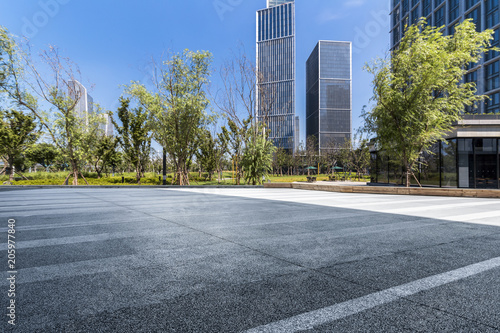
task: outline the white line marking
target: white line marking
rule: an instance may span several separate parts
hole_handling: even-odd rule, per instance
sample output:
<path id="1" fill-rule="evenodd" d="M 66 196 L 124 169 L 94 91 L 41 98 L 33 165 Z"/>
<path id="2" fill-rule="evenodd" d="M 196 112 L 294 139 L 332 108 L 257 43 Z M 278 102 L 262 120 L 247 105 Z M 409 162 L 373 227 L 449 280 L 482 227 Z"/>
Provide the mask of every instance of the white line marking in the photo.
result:
<path id="1" fill-rule="evenodd" d="M 492 269 L 500 267 L 500 257 L 492 259 L 451 271 L 415 281 L 358 298 L 313 311 L 302 314 L 279 321 L 247 330 L 246 333 L 265 333 L 270 332 L 274 333 L 285 332 L 289 333 L 312 329 L 316 326 L 331 322 L 395 301 L 399 299 L 454 282 L 479 274 Z"/>

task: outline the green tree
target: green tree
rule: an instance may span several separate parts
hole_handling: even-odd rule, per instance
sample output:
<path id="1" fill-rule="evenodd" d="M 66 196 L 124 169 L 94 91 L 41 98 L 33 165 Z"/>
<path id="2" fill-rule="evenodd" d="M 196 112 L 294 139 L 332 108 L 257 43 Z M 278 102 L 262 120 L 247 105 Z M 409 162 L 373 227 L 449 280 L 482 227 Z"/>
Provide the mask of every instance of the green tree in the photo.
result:
<path id="1" fill-rule="evenodd" d="M 213 137 L 209 130 L 204 129 L 200 135 L 198 139 L 198 148 L 195 153 L 200 169 L 202 168 L 208 173 L 209 181 L 211 181 L 213 174 L 217 167 L 217 152 L 216 141 Z"/>
<path id="2" fill-rule="evenodd" d="M 419 156 L 426 151 L 436 142 L 445 138 L 446 133 L 450 131 L 453 123 L 459 120 L 464 109 L 482 100 L 484 96 L 476 95 L 475 83 L 466 83 L 462 79 L 467 70 L 467 65 L 479 61 L 483 52 L 488 51 L 493 31 L 476 32 L 474 24 L 469 19 L 457 25 L 453 36 L 443 36 L 440 28 L 427 26 L 423 18 L 418 24 L 408 27 L 397 49 L 392 52 L 391 61 L 377 60 L 370 66 L 366 66 L 367 70 L 375 76 L 373 81 L 375 106 L 371 111 L 363 113 L 367 130 L 375 134 L 378 146 L 406 169 L 406 185 L 410 187 L 411 175 L 416 179 L 414 174 Z"/>
<path id="3" fill-rule="evenodd" d="M 80 89 L 74 84 L 79 71 L 76 65 L 68 59 L 60 56 L 58 49 L 50 46 L 49 50 L 41 52 L 40 57 L 45 68 L 41 69 L 35 66 L 36 63 L 29 53 L 29 48 L 21 49 L 4 28 L 0 28 L 0 47 L 4 55 L 0 66 L 6 74 L 6 78 L 2 84 L 1 89 L 8 99 L 21 109 L 31 112 L 40 123 L 45 133 L 49 135 L 56 146 L 69 164 L 71 171 L 66 180 L 73 175 L 73 185 L 78 185 L 78 177 L 81 176 L 86 181 L 80 169 L 85 165 L 85 138 L 93 133 L 93 126 L 99 126 L 100 117 L 97 112 L 83 116 L 78 112 L 77 107 L 85 92 Z M 40 105 L 38 98 L 43 101 L 44 107 Z"/>
<path id="4" fill-rule="evenodd" d="M 118 141 L 116 138 L 107 135 L 99 131 L 96 136 L 93 137 L 89 145 L 88 156 L 88 161 L 96 172 L 99 180 L 102 176 L 102 174 L 106 168 L 113 165 L 116 160 Z"/>
<path id="5" fill-rule="evenodd" d="M 280 147 L 278 147 L 274 155 L 273 162 L 274 168 L 273 168 L 277 176 L 278 175 L 283 176 L 283 167 L 288 166 L 289 156 L 288 152 L 284 148 Z"/>
<path id="6" fill-rule="evenodd" d="M 154 139 L 166 150 L 174 164 L 175 174 L 173 182 L 179 185 L 189 185 L 189 164 L 197 148 L 198 138 L 209 119 L 206 112 L 209 102 L 206 96 L 206 87 L 209 81 L 211 58 L 211 53 L 203 51 L 193 52 L 186 50 L 181 54 L 174 54 L 170 60 L 164 62 L 158 68 L 154 91 L 148 91 L 144 85 L 134 82 L 125 89 L 127 93 L 138 100 L 150 113 L 153 125 L 152 129 Z"/>
<path id="7" fill-rule="evenodd" d="M 221 174 L 223 166 L 223 159 L 228 149 L 228 133 L 224 126 L 221 132 L 214 137 L 209 130 L 204 129 L 199 141 L 198 147 L 199 148 L 196 153 L 197 161 L 204 169 L 208 173 L 210 182 L 212 179 L 213 173 L 217 170 L 218 176 L 218 182 L 221 183 Z"/>
<path id="8" fill-rule="evenodd" d="M 316 137 L 313 135 L 306 138 L 306 143 L 305 156 L 308 169 L 307 168 L 308 176 L 310 176 L 310 167 L 314 167 L 317 161 L 319 153 L 318 141 Z"/>
<path id="9" fill-rule="evenodd" d="M 137 183 L 139 183 L 144 169 L 149 158 L 149 154 L 151 149 L 151 142 L 150 129 L 147 112 L 142 106 L 129 111 L 130 100 L 122 97 L 120 100 L 121 105 L 118 111 L 118 117 L 122 124 L 120 127 L 110 116 L 118 134 L 118 139 L 127 160 L 135 169 Z"/>
<path id="10" fill-rule="evenodd" d="M 26 155 L 30 160 L 43 166 L 48 173 L 50 167 L 55 164 L 58 157 L 59 153 L 57 149 L 54 145 L 47 143 L 40 143 L 34 145 L 26 151 Z"/>
<path id="11" fill-rule="evenodd" d="M 251 118 L 244 120 L 242 120 L 241 127 L 237 125 L 237 123 L 232 120 L 228 120 L 228 124 L 229 130 L 224 127 L 222 128 L 222 132 L 227 138 L 227 145 L 231 160 L 234 165 L 235 175 L 236 181 L 236 185 L 240 185 L 243 174 L 242 164 L 241 163 L 243 155 L 243 150 L 245 146 L 246 138 L 248 131 L 248 127 L 251 122 Z"/>
<path id="12" fill-rule="evenodd" d="M 247 183 L 251 183 L 254 185 L 261 184 L 262 178 L 267 176 L 272 169 L 273 155 L 276 151 L 276 147 L 272 143 L 267 137 L 264 125 L 259 123 L 249 128 L 247 132 L 247 141 L 244 149 L 241 163 L 245 173 L 245 179 Z"/>
<path id="13" fill-rule="evenodd" d="M 370 140 L 362 135 L 362 131 L 360 131 L 354 135 L 353 142 L 353 146 L 351 150 L 352 161 L 352 165 L 357 175 L 358 181 L 366 173 L 370 165 Z"/>
<path id="14" fill-rule="evenodd" d="M 15 110 L 6 111 L 0 112 L 0 155 L 7 163 L 5 171 L 8 176 L 11 183 L 14 179 L 14 165 L 26 151 L 29 148 L 35 143 L 38 137 L 37 126 L 34 116 L 24 114 L 23 112 Z"/>

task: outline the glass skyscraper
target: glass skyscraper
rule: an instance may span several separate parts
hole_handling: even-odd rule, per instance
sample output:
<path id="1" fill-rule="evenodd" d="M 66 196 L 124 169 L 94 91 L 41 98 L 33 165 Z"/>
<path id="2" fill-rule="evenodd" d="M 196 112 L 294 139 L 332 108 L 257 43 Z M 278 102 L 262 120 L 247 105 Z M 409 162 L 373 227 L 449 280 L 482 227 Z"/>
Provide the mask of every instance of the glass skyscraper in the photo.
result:
<path id="1" fill-rule="evenodd" d="M 88 114 L 92 114 L 94 112 L 93 107 L 94 106 L 93 102 L 93 98 L 87 93 L 87 89 L 79 82 L 74 80 L 68 82 L 68 94 L 73 100 L 77 101 L 74 110 L 76 116 L 85 120 L 88 125 Z"/>
<path id="2" fill-rule="evenodd" d="M 352 94 L 352 46 L 351 42 L 325 41 L 320 41 L 314 49 L 306 63 L 306 137 L 314 136 L 317 141 L 320 153 L 326 150 L 337 148 L 343 144 L 346 140 L 350 140 L 352 135 Z"/>
<path id="3" fill-rule="evenodd" d="M 453 34 L 455 25 L 466 19 L 472 18 L 479 32 L 488 29 L 495 29 L 493 45 L 497 47 L 500 46 L 499 31 L 500 26 L 499 13 L 499 0 L 391 0 L 392 7 L 391 16 L 391 43 L 392 49 L 397 47 L 403 35 L 405 26 L 417 22 L 419 18 L 426 17 L 428 24 L 439 27 L 444 26 L 443 34 L 448 35 Z M 477 114 L 491 114 L 500 113 L 500 89 L 499 52 L 489 52 L 476 64 L 471 68 L 464 78 L 465 82 L 475 82 L 477 87 L 477 93 L 487 95 L 491 98 L 475 108 L 471 108 L 466 112 Z"/>
<path id="4" fill-rule="evenodd" d="M 257 104 L 257 120 L 265 123 L 269 131 L 269 137 L 277 147 L 281 147 L 293 151 L 298 143 L 295 137 L 295 91 L 296 69 L 295 14 L 295 7 L 294 0 L 267 0 L 267 8 L 257 11 L 257 85 L 258 89 Z"/>

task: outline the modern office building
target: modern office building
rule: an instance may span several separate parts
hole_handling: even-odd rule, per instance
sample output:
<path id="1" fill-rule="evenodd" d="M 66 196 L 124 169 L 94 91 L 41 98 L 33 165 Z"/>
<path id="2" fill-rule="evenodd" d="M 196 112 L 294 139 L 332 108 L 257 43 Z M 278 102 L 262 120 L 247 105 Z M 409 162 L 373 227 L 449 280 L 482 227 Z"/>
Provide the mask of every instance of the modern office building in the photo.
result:
<path id="1" fill-rule="evenodd" d="M 314 136 L 318 144 L 319 152 L 339 148 L 347 140 L 351 140 L 352 132 L 352 42 L 326 41 L 320 41 L 313 50 L 306 64 L 306 137 Z"/>
<path id="2" fill-rule="evenodd" d="M 100 127 L 101 131 L 107 136 L 114 136 L 114 126 L 110 118 L 110 115 L 108 114 L 104 114 L 102 115 L 104 119 L 103 122 Z"/>
<path id="3" fill-rule="evenodd" d="M 295 5 L 294 0 L 267 0 L 267 8 L 257 11 L 257 60 L 257 120 L 265 123 L 269 131 L 269 137 L 276 146 L 292 151 L 297 145 L 294 134 L 296 125 L 295 118 L 296 58 L 295 23 Z"/>
<path id="4" fill-rule="evenodd" d="M 87 127 L 89 123 L 89 114 L 94 114 L 94 106 L 93 99 L 88 93 L 86 88 L 78 81 L 74 80 L 68 82 L 68 93 L 71 98 L 78 101 L 75 107 L 75 113 L 79 118 L 84 119 Z M 102 133 L 103 133 L 107 136 L 114 136 L 114 127 L 110 118 L 108 114 L 102 114 L 102 122 L 99 127 Z"/>
<path id="5" fill-rule="evenodd" d="M 294 151 L 297 152 L 299 148 L 300 142 L 300 120 L 298 116 L 295 117 L 294 132 Z"/>
<path id="6" fill-rule="evenodd" d="M 445 187 L 500 189 L 500 74 L 499 70 L 500 52 L 487 52 L 479 62 L 471 67 L 463 79 L 467 82 L 475 82 L 479 93 L 490 97 L 476 107 L 464 110 L 463 120 L 454 125 L 454 129 L 447 137 L 447 142 L 439 142 L 430 150 L 435 154 L 423 154 L 417 176 L 422 185 Z M 408 23 L 414 23 L 421 17 L 426 17 L 428 22 L 434 26 L 444 26 L 443 31 L 446 35 L 453 34 L 455 25 L 465 19 L 472 18 L 478 30 L 494 29 L 493 45 L 499 47 L 500 16 L 499 0 L 392 0 L 392 11 L 391 44 L 393 49 L 397 48 L 403 34 L 404 26 Z M 402 167 L 390 162 L 382 152 L 372 151 L 372 182 L 403 184 Z"/>
<path id="7" fill-rule="evenodd" d="M 78 81 L 74 80 L 68 82 L 68 94 L 72 99 L 77 101 L 75 108 L 75 112 L 77 116 L 85 120 L 88 125 L 88 115 L 94 113 L 93 106 L 93 98 L 87 93 L 87 89 Z"/>

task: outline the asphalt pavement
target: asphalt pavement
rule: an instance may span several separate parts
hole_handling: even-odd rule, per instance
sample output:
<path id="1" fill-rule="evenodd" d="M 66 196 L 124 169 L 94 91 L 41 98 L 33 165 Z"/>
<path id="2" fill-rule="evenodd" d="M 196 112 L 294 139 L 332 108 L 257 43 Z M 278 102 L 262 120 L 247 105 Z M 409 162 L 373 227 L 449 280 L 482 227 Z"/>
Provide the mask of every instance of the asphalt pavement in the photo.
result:
<path id="1" fill-rule="evenodd" d="M 2 329 L 8 332 L 379 332 L 500 332 L 500 203 L 498 199 L 423 197 L 337 193 L 286 189 L 81 189 L 46 189 L 0 192 L 0 245 L 2 278 L 0 282 Z M 15 246 L 15 253 L 9 252 L 8 235 L 12 235 L 10 244 Z M 15 310 L 7 309 L 14 300 Z"/>

